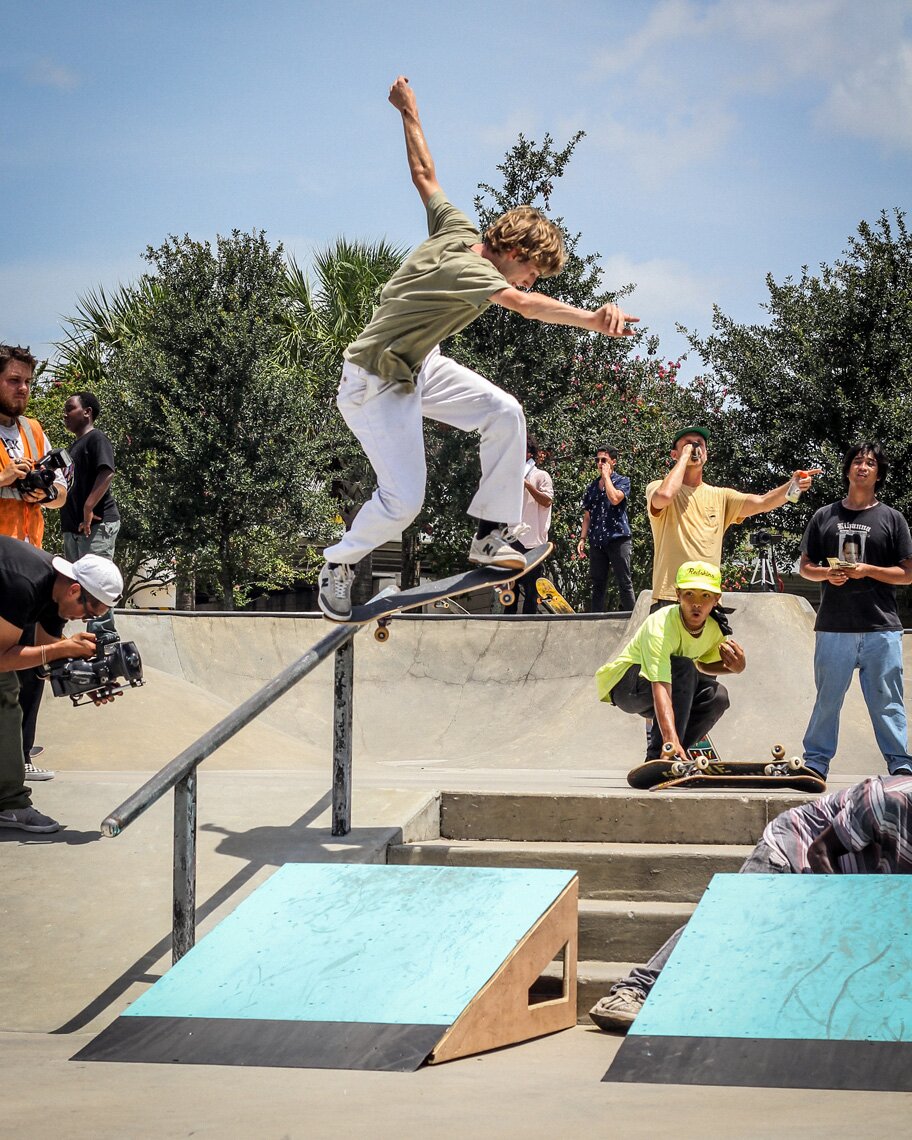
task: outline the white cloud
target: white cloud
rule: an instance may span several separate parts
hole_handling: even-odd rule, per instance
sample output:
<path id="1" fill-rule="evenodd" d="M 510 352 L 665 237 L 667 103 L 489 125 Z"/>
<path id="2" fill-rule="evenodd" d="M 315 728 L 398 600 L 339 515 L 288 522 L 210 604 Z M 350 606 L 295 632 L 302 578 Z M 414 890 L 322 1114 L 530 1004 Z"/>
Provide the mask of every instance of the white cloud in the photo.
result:
<path id="1" fill-rule="evenodd" d="M 61 91 L 71 91 L 80 86 L 81 78 L 75 71 L 46 57 L 35 60 L 29 69 L 28 76 L 29 82 L 36 86 L 42 86 L 54 88 Z"/>
<path id="2" fill-rule="evenodd" d="M 686 323 L 696 313 L 709 312 L 720 291 L 720 282 L 715 278 L 699 275 L 682 262 L 670 258 L 636 259 L 623 252 L 600 258 L 600 264 L 604 271 L 603 281 L 609 289 L 633 282 L 635 289 L 622 303 L 623 307 L 641 318 L 643 324 L 651 328 L 657 323 L 672 325 L 676 322 Z"/>
<path id="3" fill-rule="evenodd" d="M 660 0 L 633 34 L 596 57 L 590 79 L 594 84 L 610 84 L 612 121 L 621 123 L 627 105 L 647 108 L 646 134 L 654 141 L 674 141 L 679 123 L 725 123 L 730 130 L 746 98 L 761 96 L 776 100 L 799 89 L 812 122 L 820 129 L 912 148 L 912 10 L 907 0 L 879 0 L 876 6 L 860 5 L 853 0 L 763 0 L 721 0 L 702 4 L 689 0 Z M 695 163 L 705 156 L 706 148 L 694 151 Z M 631 135 L 645 125 L 641 121 L 628 127 Z"/>

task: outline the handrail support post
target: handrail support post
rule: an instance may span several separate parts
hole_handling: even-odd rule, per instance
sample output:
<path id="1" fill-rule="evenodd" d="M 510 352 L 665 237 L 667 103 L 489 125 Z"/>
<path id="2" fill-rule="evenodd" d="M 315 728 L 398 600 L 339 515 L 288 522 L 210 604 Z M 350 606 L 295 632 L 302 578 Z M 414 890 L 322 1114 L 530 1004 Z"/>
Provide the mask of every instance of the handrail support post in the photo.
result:
<path id="1" fill-rule="evenodd" d="M 333 743 L 332 824 L 331 832 L 333 836 L 346 836 L 351 828 L 352 792 L 352 741 L 353 707 L 354 643 L 353 637 L 336 650 L 334 660 Z"/>
<path id="2" fill-rule="evenodd" d="M 174 785 L 174 838 L 173 885 L 172 963 L 175 963 L 195 945 L 196 876 L 197 812 L 197 771 L 195 767 Z"/>

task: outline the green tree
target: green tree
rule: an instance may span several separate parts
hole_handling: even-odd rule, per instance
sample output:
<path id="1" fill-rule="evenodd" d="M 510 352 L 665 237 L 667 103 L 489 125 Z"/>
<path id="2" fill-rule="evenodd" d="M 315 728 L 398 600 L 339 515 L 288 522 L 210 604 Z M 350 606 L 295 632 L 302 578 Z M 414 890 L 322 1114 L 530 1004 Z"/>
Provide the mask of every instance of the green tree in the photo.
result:
<path id="1" fill-rule="evenodd" d="M 788 277 L 781 284 L 768 275 L 767 324 L 739 324 L 715 308 L 710 336 L 687 335 L 707 367 L 704 390 L 713 392 L 714 415 L 712 457 L 714 478 L 749 490 L 764 491 L 798 467 L 822 466 L 825 471 L 798 508 L 787 507 L 766 518 L 765 525 L 781 525 L 793 538 L 785 553 L 792 556 L 811 509 L 842 496 L 841 455 L 858 438 L 874 438 L 882 443 L 892 463 L 886 495 L 890 503 L 908 515 L 912 507 L 912 483 L 907 474 L 912 456 L 912 437 L 908 431 L 912 398 L 912 241 L 902 211 L 882 212 L 875 225 L 862 221 L 839 261 L 812 274 L 805 265 L 798 280 Z"/>
<path id="2" fill-rule="evenodd" d="M 270 248 L 263 234 L 234 232 L 214 244 L 171 236 L 160 248 L 146 250 L 151 272 L 119 298 L 118 312 L 129 310 L 129 321 L 112 322 L 104 305 L 81 304 L 84 325 L 74 325 L 71 349 L 63 355 L 58 376 L 75 390 L 87 380 L 96 380 L 119 461 L 118 499 L 125 502 L 145 555 L 214 587 L 224 608 L 233 608 L 258 588 L 278 587 L 296 578 L 300 546 L 327 538 L 333 508 L 314 470 L 311 436 L 302 427 L 319 417 L 301 369 L 288 364 L 283 354 L 283 331 L 289 302 L 287 274 L 281 248 Z"/>

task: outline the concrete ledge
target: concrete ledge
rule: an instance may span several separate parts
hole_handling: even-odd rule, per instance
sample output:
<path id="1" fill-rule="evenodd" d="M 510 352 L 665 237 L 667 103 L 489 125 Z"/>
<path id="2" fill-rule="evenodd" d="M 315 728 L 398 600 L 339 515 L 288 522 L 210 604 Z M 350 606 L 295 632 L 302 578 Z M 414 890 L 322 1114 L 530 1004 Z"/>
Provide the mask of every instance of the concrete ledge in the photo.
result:
<path id="1" fill-rule="evenodd" d="M 782 811 L 813 798 L 798 794 L 771 795 L 765 792 L 653 793 L 623 791 L 598 795 L 461 793 L 445 792 L 441 798 L 441 836 L 458 840 L 562 841 L 631 843 L 644 842 L 719 844 L 756 844 L 767 823 Z"/>
<path id="2" fill-rule="evenodd" d="M 711 848 L 682 844 L 543 843 L 495 841 L 484 842 L 442 840 L 412 845 L 392 844 L 388 852 L 389 863 L 467 866 L 507 866 L 575 869 L 579 874 L 581 895 L 591 898 L 644 901 L 697 902 L 712 876 L 721 872 L 736 872 L 752 850 L 752 845 L 717 845 Z"/>

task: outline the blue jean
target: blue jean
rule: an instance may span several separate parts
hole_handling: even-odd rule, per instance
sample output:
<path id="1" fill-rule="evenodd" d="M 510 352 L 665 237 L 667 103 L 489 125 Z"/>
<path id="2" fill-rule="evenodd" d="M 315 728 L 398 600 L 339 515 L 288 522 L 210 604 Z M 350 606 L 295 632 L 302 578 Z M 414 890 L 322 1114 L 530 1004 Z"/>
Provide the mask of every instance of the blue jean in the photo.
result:
<path id="1" fill-rule="evenodd" d="M 897 630 L 861 633 L 817 632 L 816 637 L 814 664 L 817 698 L 803 741 L 805 764 L 825 776 L 837 748 L 840 713 L 854 670 L 858 669 L 861 688 L 873 727 L 876 741 L 891 774 L 901 767 L 912 769 L 912 758 L 908 751 L 907 718 L 904 704 L 903 679 L 902 632 Z"/>

